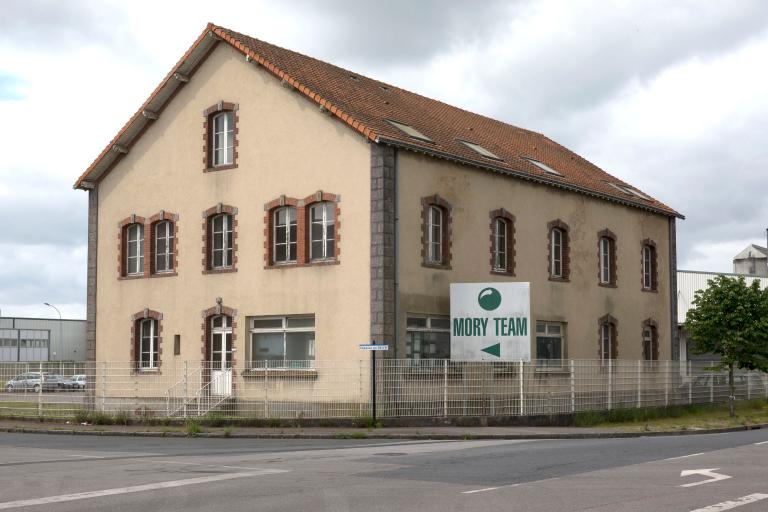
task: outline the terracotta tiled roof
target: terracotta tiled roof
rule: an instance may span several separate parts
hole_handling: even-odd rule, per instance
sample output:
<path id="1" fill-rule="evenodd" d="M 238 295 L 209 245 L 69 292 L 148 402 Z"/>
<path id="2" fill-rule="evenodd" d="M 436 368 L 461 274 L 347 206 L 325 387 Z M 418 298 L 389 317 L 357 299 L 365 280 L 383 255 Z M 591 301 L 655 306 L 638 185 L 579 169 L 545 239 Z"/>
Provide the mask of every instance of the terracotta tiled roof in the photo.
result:
<path id="1" fill-rule="evenodd" d="M 618 189 L 616 185 L 637 189 L 614 177 L 583 158 L 539 133 L 517 127 L 437 101 L 312 58 L 209 23 L 207 30 L 233 46 L 274 75 L 329 111 L 373 142 L 389 144 L 487 169 L 565 188 L 673 216 L 682 216 L 671 208 L 643 193 L 634 194 Z M 411 137 L 386 121 L 391 120 L 411 126 L 429 138 L 430 142 Z M 500 159 L 485 158 L 459 141 L 461 140 L 479 144 Z M 528 159 L 539 160 L 563 176 L 553 175 L 531 163 Z M 99 158 L 75 185 L 79 187 Z"/>

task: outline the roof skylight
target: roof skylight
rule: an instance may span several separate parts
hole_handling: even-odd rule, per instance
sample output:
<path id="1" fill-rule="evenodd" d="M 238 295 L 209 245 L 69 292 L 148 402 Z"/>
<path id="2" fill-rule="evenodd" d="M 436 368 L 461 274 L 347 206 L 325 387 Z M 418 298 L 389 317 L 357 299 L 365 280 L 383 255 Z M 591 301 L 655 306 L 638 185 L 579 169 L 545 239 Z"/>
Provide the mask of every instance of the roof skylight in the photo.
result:
<path id="1" fill-rule="evenodd" d="M 463 140 L 458 140 L 458 141 L 476 152 L 482 156 L 492 159 L 497 160 L 503 160 L 493 153 L 482 146 L 475 143 L 470 142 Z"/>
<path id="2" fill-rule="evenodd" d="M 523 157 L 525 160 L 538 167 L 547 173 L 553 175 L 562 177 L 563 175 L 557 171 L 545 164 L 537 160 L 527 157 Z"/>
<path id="3" fill-rule="evenodd" d="M 414 128 L 412 126 L 388 119 L 387 122 L 412 138 L 427 142 L 433 142 L 433 140 L 428 137 Z"/>
<path id="4" fill-rule="evenodd" d="M 613 183 L 608 183 L 612 186 L 620 191 L 625 193 L 625 194 L 634 196 L 641 199 L 648 200 L 652 200 L 650 197 L 633 188 L 626 185 L 622 185 Z"/>

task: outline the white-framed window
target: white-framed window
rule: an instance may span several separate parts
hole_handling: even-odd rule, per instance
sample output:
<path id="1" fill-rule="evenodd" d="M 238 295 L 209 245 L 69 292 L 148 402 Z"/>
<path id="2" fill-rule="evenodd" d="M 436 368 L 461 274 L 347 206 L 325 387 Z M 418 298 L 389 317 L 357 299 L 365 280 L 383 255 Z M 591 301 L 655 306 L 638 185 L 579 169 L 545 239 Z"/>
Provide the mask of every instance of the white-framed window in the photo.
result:
<path id="1" fill-rule="evenodd" d="M 273 253 L 273 262 L 278 263 L 297 262 L 297 217 L 296 208 L 288 206 L 279 208 L 275 210 L 273 216 L 273 238 L 274 242 Z"/>
<path id="2" fill-rule="evenodd" d="M 224 111 L 213 116 L 212 123 L 212 158 L 213 166 L 229 165 L 233 163 L 234 143 L 234 112 L 230 111 Z"/>
<path id="3" fill-rule="evenodd" d="M 173 271 L 173 248 L 174 244 L 173 223 L 170 221 L 161 221 L 155 224 L 155 240 L 154 244 L 155 250 L 155 272 L 160 273 Z"/>
<path id="4" fill-rule="evenodd" d="M 441 264 L 443 261 L 443 210 L 439 206 L 431 205 L 428 210 L 428 223 L 427 227 L 428 233 L 428 263 Z"/>
<path id="5" fill-rule="evenodd" d="M 537 321 L 536 326 L 536 355 L 539 365 L 559 364 L 565 357 L 565 344 L 566 340 L 565 331 L 565 324 L 561 322 Z"/>
<path id="6" fill-rule="evenodd" d="M 658 354 L 656 335 L 654 326 L 645 326 L 642 333 L 643 349 L 643 359 L 647 361 L 652 361 L 657 360 Z"/>
<path id="7" fill-rule="evenodd" d="M 554 228 L 551 230 L 550 243 L 550 276 L 556 278 L 563 278 L 563 243 L 564 233 L 562 229 L 558 228 Z"/>
<path id="8" fill-rule="evenodd" d="M 508 220 L 500 217 L 494 219 L 493 228 L 493 245 L 492 249 L 493 255 L 493 270 L 501 272 L 506 272 L 508 268 L 507 260 Z"/>
<path id="9" fill-rule="evenodd" d="M 612 268 L 613 263 L 611 259 L 612 247 L 613 240 L 608 237 L 601 237 L 599 241 L 599 247 L 600 283 L 605 284 L 611 284 Z"/>
<path id="10" fill-rule="evenodd" d="M 158 366 L 158 323 L 156 319 L 150 318 L 139 320 L 140 333 L 139 346 L 140 351 L 139 358 L 139 367 L 141 370 L 156 369 Z"/>
<path id="11" fill-rule="evenodd" d="M 406 325 L 407 334 L 406 345 L 406 357 L 415 361 L 426 359 L 450 359 L 450 318 L 441 316 L 408 315 Z"/>
<path id="12" fill-rule="evenodd" d="M 231 368 L 232 364 L 232 337 L 233 333 L 232 326 L 232 317 L 222 314 L 211 317 L 210 321 L 211 323 L 210 327 L 211 331 L 210 360 L 212 370 L 219 370 Z"/>
<path id="13" fill-rule="evenodd" d="M 601 359 L 605 361 L 616 358 L 614 351 L 614 340 L 615 332 L 614 323 L 606 321 L 601 324 L 600 335 L 600 349 Z"/>
<path id="14" fill-rule="evenodd" d="M 249 319 L 251 340 L 250 351 L 250 360 L 252 368 L 313 368 L 315 356 L 315 315 L 298 315 L 296 316 L 261 317 L 253 317 Z"/>
<path id="15" fill-rule="evenodd" d="M 233 243 L 232 216 L 228 214 L 219 214 L 212 217 L 210 221 L 212 241 L 211 246 L 211 268 L 215 269 L 228 268 L 232 267 L 233 255 Z"/>
<path id="16" fill-rule="evenodd" d="M 126 229 L 126 275 L 141 275 L 144 271 L 144 225 L 137 223 L 129 225 Z"/>
<path id="17" fill-rule="evenodd" d="M 653 261 L 655 254 L 655 248 L 648 244 L 644 244 L 643 247 L 642 258 L 643 280 L 643 288 L 650 290 L 655 289 L 655 286 L 653 272 Z"/>
<path id="18" fill-rule="evenodd" d="M 323 202 L 314 204 L 310 208 L 310 260 L 316 260 L 331 259 L 335 257 L 335 205 L 331 202 Z"/>

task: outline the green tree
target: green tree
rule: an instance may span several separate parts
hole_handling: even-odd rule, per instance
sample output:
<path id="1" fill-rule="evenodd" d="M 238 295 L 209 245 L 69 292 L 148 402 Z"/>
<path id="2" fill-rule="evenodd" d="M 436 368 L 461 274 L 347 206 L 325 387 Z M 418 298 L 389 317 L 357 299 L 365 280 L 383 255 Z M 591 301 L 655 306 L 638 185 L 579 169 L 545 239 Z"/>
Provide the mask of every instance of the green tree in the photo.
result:
<path id="1" fill-rule="evenodd" d="M 712 353 L 720 356 L 721 362 L 718 368 L 727 368 L 729 373 L 729 412 L 733 417 L 735 396 L 734 368 L 768 371 L 768 291 L 761 291 L 757 279 L 748 287 L 743 277 L 736 279 L 722 275 L 708 281 L 707 289 L 697 291 L 685 322 L 685 327 L 694 343 L 693 350 L 697 354 Z"/>

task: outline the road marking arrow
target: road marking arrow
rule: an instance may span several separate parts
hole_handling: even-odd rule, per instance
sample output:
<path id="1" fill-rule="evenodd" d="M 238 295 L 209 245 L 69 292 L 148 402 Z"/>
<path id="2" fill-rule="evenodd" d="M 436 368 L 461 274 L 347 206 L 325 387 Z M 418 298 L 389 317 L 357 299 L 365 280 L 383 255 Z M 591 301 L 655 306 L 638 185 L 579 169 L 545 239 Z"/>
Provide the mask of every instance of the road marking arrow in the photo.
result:
<path id="1" fill-rule="evenodd" d="M 693 475 L 700 475 L 709 477 L 709 479 L 691 483 L 679 485 L 681 487 L 691 487 L 714 482 L 731 478 L 733 477 L 715 472 L 721 468 L 713 468 L 710 469 L 682 470 L 680 476 L 681 478 Z"/>

